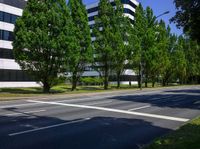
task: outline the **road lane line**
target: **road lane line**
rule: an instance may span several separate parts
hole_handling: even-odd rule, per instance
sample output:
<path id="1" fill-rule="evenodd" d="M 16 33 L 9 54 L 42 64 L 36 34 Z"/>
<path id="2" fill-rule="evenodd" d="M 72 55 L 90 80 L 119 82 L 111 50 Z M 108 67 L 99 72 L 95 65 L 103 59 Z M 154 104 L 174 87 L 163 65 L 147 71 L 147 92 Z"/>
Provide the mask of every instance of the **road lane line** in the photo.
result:
<path id="1" fill-rule="evenodd" d="M 112 101 L 98 101 L 100 102 L 96 102 L 85 104 L 84 105 L 88 106 L 102 104 L 106 104 L 114 102 Z"/>
<path id="2" fill-rule="evenodd" d="M 30 103 L 32 104 L 28 103 L 26 104 L 16 104 L 12 105 L 0 106 L 0 109 L 13 108 L 18 107 L 29 106 L 41 104 L 42 103 Z"/>
<path id="3" fill-rule="evenodd" d="M 133 111 L 142 109 L 146 108 L 151 107 L 150 105 L 146 105 L 146 106 L 139 107 L 130 109 L 127 111 Z"/>
<path id="4" fill-rule="evenodd" d="M 8 136 L 12 137 L 13 136 L 25 134 L 37 131 L 48 129 L 62 126 L 71 124 L 85 121 L 91 119 L 89 118 L 84 118 L 84 119 L 72 121 L 70 122 L 66 122 L 57 124 L 44 127 L 37 128 L 25 131 L 22 131 L 14 133 L 8 134 Z"/>
<path id="5" fill-rule="evenodd" d="M 174 121 L 185 122 L 189 121 L 189 119 L 174 117 L 161 115 L 153 114 L 143 113 L 139 112 L 135 112 L 123 110 L 108 108 L 93 106 L 82 105 L 74 104 L 59 103 L 55 102 L 49 102 L 41 101 L 31 100 L 27 100 L 28 102 L 39 103 L 54 105 L 66 106 L 71 107 L 81 108 L 90 109 L 105 111 L 113 112 L 118 113 L 133 115 L 148 117 L 162 119 Z"/>
<path id="6" fill-rule="evenodd" d="M 38 113 L 46 111 L 47 110 L 36 110 L 38 111 L 34 110 L 36 111 L 28 111 L 26 112 L 20 111 L 17 113 L 18 112 L 15 113 L 5 114 L 5 116 L 13 116 L 27 114 L 34 113 Z"/>

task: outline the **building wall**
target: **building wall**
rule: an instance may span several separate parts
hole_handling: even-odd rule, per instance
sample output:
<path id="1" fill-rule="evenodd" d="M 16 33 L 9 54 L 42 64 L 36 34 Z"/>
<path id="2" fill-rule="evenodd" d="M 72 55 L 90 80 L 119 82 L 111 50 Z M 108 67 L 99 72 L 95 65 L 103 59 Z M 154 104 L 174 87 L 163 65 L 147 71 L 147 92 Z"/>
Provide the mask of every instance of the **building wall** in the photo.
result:
<path id="1" fill-rule="evenodd" d="M 140 4 L 135 0 L 121 0 L 121 1 L 123 5 L 124 11 L 124 15 L 129 17 L 132 23 L 134 20 L 134 16 L 136 7 Z M 95 16 L 99 15 L 98 14 L 98 6 L 99 2 L 95 2 L 88 5 L 86 7 L 88 14 L 88 18 L 91 31 L 92 33 L 92 29 L 95 23 Z M 132 85 L 133 84 L 137 83 L 137 78 L 135 72 L 129 69 L 128 69 L 124 71 L 122 78 L 123 84 L 129 84 L 129 82 L 128 80 L 132 81 Z M 94 71 L 87 71 L 83 73 L 84 78 L 85 77 L 90 76 L 92 77 L 99 76 L 99 73 L 93 70 Z M 114 0 L 110 0 L 111 3 L 114 7 Z M 92 41 L 96 40 L 95 39 L 95 37 L 92 37 Z M 111 83 L 113 84 L 117 82 L 113 81 L 109 83 Z M 111 77 L 111 78 L 111 80 L 115 80 L 112 78 L 116 78 L 115 77 Z"/>
<path id="2" fill-rule="evenodd" d="M 21 87 L 40 86 L 40 85 L 33 81 L 25 72 L 21 70 L 19 65 L 15 62 L 12 50 L 13 48 L 12 43 L 13 39 L 13 35 L 14 25 L 17 18 L 21 16 L 27 0 L 0 0 L 0 87 Z M 139 3 L 135 0 L 122 0 L 122 1 L 124 8 L 124 15 L 128 16 L 133 22 L 134 19 L 135 8 L 136 8 L 138 4 Z M 95 22 L 94 19 L 94 16 L 98 15 L 98 2 L 96 2 L 86 6 L 88 13 L 89 24 L 91 29 Z M 98 76 L 98 72 L 91 70 L 89 71 L 85 71 L 83 75 L 84 76 Z M 130 73 L 131 72 L 130 70 L 126 70 L 124 74 L 125 75 L 135 75 L 134 72 Z M 112 4 L 113 5 L 114 5 L 113 0 L 110 0 Z M 92 37 L 92 40 L 95 40 L 95 37 Z"/>
<path id="3" fill-rule="evenodd" d="M 13 39 L 13 35 L 14 25 L 16 21 L 17 18 L 22 15 L 23 9 L 26 5 L 26 1 L 24 0 L 0 0 L 0 87 L 20 87 L 35 86 L 39 86 L 39 84 L 38 84 L 31 79 L 25 72 L 21 70 L 19 65 L 15 62 L 12 50 L 13 48 L 12 43 Z"/>

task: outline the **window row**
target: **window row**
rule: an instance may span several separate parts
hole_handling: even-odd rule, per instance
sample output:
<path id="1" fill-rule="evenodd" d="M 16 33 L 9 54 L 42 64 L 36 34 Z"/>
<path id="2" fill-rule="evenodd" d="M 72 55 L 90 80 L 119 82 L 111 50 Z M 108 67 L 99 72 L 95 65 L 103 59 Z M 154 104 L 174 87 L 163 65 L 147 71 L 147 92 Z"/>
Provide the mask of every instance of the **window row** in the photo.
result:
<path id="1" fill-rule="evenodd" d="M 0 81 L 35 81 L 29 77 L 24 71 L 20 70 L 14 70 L 0 69 Z"/>
<path id="2" fill-rule="evenodd" d="M 13 32 L 8 31 L 4 30 L 0 30 L 0 40 L 14 41 L 12 40 L 14 39 Z"/>
<path id="3" fill-rule="evenodd" d="M 9 23 L 15 24 L 16 20 L 19 16 L 15 15 L 5 12 L 0 11 L 0 21 L 4 22 Z"/>
<path id="4" fill-rule="evenodd" d="M 124 13 L 127 13 L 133 16 L 135 16 L 135 13 L 131 10 L 127 8 L 124 8 Z M 95 20 L 95 18 L 97 15 L 93 16 L 88 17 L 88 20 L 91 21 Z"/>
<path id="5" fill-rule="evenodd" d="M 1 3 L 15 7 L 23 9 L 25 7 L 26 3 L 26 1 L 24 0 L 0 0 Z"/>
<path id="6" fill-rule="evenodd" d="M 132 6 L 134 8 L 138 7 L 134 4 L 134 3 L 129 0 L 121 0 L 121 3 L 124 4 L 128 4 Z M 96 7 L 94 7 L 87 10 L 88 13 L 90 13 L 98 11 L 98 6 Z M 110 5 L 115 6 L 115 3 L 113 2 L 110 3 L 112 4 Z"/>
<path id="7" fill-rule="evenodd" d="M 14 59 L 13 53 L 11 49 L 6 49 L 0 48 L 0 58 L 7 59 Z"/>

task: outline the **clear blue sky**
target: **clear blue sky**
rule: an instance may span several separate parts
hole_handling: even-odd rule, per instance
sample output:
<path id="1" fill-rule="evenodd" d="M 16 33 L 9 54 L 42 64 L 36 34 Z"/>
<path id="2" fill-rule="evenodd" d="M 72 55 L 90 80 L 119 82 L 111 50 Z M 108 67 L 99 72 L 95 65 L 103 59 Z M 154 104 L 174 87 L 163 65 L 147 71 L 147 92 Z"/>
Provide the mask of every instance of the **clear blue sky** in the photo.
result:
<path id="1" fill-rule="evenodd" d="M 176 11 L 175 7 L 173 3 L 173 0 L 138 0 L 138 2 L 140 2 L 143 6 L 144 7 L 150 6 L 153 10 L 155 15 L 156 16 L 163 13 L 163 12 L 170 11 L 170 13 L 166 15 L 159 18 L 159 19 L 163 19 L 167 24 L 170 24 L 171 30 L 174 34 L 175 33 L 179 35 L 182 34 L 182 30 L 177 29 L 175 25 L 175 24 L 172 23 L 172 24 L 169 23 L 169 19 L 174 16 Z M 86 4 L 92 3 L 98 1 L 96 0 L 84 0 L 82 1 Z"/>

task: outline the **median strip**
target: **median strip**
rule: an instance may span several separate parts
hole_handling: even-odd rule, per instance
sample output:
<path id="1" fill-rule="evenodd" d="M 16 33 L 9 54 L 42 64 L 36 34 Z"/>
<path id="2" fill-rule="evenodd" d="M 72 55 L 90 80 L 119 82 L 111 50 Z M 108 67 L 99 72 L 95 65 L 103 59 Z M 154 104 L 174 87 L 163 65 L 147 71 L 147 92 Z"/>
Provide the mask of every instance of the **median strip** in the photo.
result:
<path id="1" fill-rule="evenodd" d="M 116 109 L 110 108 L 101 107 L 93 106 L 84 105 L 74 104 L 61 103 L 55 102 L 50 102 L 31 100 L 27 100 L 28 102 L 37 103 L 47 104 L 54 105 L 66 106 L 71 107 L 80 108 L 91 109 L 105 111 L 113 112 L 118 113 L 133 115 L 141 116 L 145 117 L 149 117 L 154 118 L 161 119 L 174 121 L 185 122 L 189 121 L 189 119 L 174 117 L 161 115 L 153 114 L 143 113 L 139 112 L 135 112 L 123 110 Z"/>

